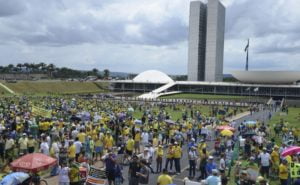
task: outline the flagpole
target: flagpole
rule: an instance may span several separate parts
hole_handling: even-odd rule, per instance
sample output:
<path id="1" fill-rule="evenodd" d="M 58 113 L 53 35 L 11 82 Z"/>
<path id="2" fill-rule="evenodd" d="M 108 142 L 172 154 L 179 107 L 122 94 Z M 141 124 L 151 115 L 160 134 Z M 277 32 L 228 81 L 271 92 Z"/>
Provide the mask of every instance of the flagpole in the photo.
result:
<path id="1" fill-rule="evenodd" d="M 248 71 L 248 60 L 249 58 L 248 51 L 247 49 L 246 60 L 246 71 Z"/>

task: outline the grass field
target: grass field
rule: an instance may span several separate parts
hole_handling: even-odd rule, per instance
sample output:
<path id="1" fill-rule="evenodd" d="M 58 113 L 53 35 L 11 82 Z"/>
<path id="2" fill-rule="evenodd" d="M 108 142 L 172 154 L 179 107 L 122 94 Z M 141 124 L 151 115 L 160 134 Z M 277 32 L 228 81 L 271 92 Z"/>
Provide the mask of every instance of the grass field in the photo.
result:
<path id="1" fill-rule="evenodd" d="M 286 114 L 281 112 L 275 113 L 277 114 L 273 116 L 269 122 L 268 122 L 271 128 L 271 137 L 274 137 L 277 144 L 281 144 L 282 139 L 278 137 L 275 136 L 274 129 L 275 125 L 280 123 L 281 121 L 281 120 L 285 123 L 288 128 L 300 128 L 300 108 L 289 108 L 288 114 Z"/>
<path id="2" fill-rule="evenodd" d="M 194 94 L 185 93 L 181 94 L 178 94 L 163 96 L 159 98 L 166 99 L 194 99 L 192 100 L 200 99 L 217 100 L 243 100 L 248 99 L 250 98 L 247 96 L 236 96 L 222 95 L 218 95 L 200 94 Z M 257 98 L 255 97 L 249 97 L 251 98 Z"/>
<path id="3" fill-rule="evenodd" d="M 185 109 L 185 106 L 181 105 L 177 105 L 178 110 L 174 110 L 168 106 L 165 110 L 170 116 L 172 120 L 176 121 L 177 120 L 182 118 L 182 114 L 187 110 L 188 115 L 190 115 L 190 109 Z M 205 105 L 196 105 L 198 106 L 194 106 L 193 109 L 194 111 L 198 111 L 207 116 L 209 116 L 211 112 L 211 106 Z M 139 119 L 141 119 L 143 112 L 136 110 L 135 109 L 134 115 L 133 113 L 134 118 Z M 246 109 L 245 108 L 241 108 L 238 113 L 240 113 L 246 111 Z M 160 110 L 157 108 L 153 109 L 157 112 Z M 229 108 L 229 112 L 233 109 Z M 220 114 L 219 117 L 222 117 Z M 222 108 L 222 106 L 219 107 Z"/>
<path id="4" fill-rule="evenodd" d="M 32 82 L 24 81 L 19 81 L 21 82 L 13 83 L 2 83 L 5 85 L 16 93 L 18 94 L 29 95 L 40 95 L 59 94 L 57 95 L 64 94 L 73 94 L 92 93 L 99 93 L 107 91 L 107 84 L 90 82 L 72 82 L 52 81 L 54 82 L 48 81 L 47 82 L 41 81 Z"/>

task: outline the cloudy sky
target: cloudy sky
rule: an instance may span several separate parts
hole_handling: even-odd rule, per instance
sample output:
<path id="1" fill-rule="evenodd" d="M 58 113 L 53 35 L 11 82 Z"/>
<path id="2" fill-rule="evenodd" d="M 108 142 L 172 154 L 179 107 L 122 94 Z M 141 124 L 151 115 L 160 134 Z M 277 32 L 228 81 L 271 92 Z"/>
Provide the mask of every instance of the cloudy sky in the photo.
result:
<path id="1" fill-rule="evenodd" d="M 0 64 L 5 65 L 12 63 L 16 64 L 22 62 L 37 62 L 53 63 L 58 66 L 65 66 L 80 69 L 91 69 L 97 67 L 100 71 L 107 68 L 113 71 L 138 73 L 150 69 L 157 69 L 170 74 L 186 74 L 187 68 L 187 47 L 189 4 L 190 0 L 0 0 Z M 244 49 L 248 36 L 251 40 L 250 53 L 250 69 L 269 70 L 300 70 L 300 5 L 299 0 L 221 0 L 226 7 L 226 22 L 224 68 L 225 73 L 235 70 L 244 69 L 245 57 Z"/>

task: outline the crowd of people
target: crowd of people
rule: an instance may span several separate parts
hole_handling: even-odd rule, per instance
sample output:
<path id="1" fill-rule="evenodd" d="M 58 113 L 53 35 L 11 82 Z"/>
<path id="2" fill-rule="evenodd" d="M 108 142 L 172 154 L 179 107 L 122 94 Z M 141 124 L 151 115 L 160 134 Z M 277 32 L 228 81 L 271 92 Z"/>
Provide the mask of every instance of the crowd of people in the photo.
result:
<path id="1" fill-rule="evenodd" d="M 230 184 L 227 173 L 233 161 L 234 147 L 238 142 L 243 156 L 249 160 L 248 165 L 239 171 L 236 182 L 242 185 L 255 184 L 258 180 L 266 182 L 269 178 L 270 170 L 279 176 L 282 185 L 287 182 L 286 173 L 288 159 L 280 159 L 280 151 L 284 150 L 284 145 L 277 147 L 274 141 L 269 142 L 266 138 L 269 133 L 268 126 L 260 121 L 256 121 L 255 125 L 248 126 L 245 122 L 239 125 L 234 121 L 228 123 L 225 119 L 226 115 L 239 112 L 239 108 L 211 106 L 209 113 L 203 113 L 199 107 L 189 103 L 173 104 L 117 101 L 97 99 L 45 97 L 35 98 L 20 97 L 22 98 L 5 98 L 0 101 L 0 160 L 3 172 L 10 172 L 9 164 L 15 159 L 28 153 L 39 152 L 57 159 L 59 163 L 51 169 L 50 176 L 58 176 L 59 185 L 80 184 L 81 180 L 78 163 L 88 170 L 93 165 L 105 168 L 108 184 L 120 185 L 127 180 L 129 185 L 148 184 L 151 175 L 158 174 L 157 185 L 164 185 L 172 184 L 174 179 L 169 175 L 180 175 L 182 171 L 182 160 L 189 160 L 189 180 L 202 181 L 209 185 Z M 226 125 L 234 128 L 235 135 L 223 136 L 217 126 Z M 41 115 L 31 111 L 32 104 L 51 111 L 51 116 Z M 248 174 L 251 165 L 261 169 L 254 177 Z M 180 119 L 173 120 L 169 111 L 176 111 L 181 114 Z M 266 107 L 251 107 L 251 112 L 262 111 Z M 296 129 L 292 133 L 293 137 L 298 137 Z M 285 130 L 282 135 L 287 138 Z M 135 116 L 138 111 L 141 115 Z M 128 169 L 128 174 L 123 173 Z M 249 134 L 249 130 L 255 133 Z"/>

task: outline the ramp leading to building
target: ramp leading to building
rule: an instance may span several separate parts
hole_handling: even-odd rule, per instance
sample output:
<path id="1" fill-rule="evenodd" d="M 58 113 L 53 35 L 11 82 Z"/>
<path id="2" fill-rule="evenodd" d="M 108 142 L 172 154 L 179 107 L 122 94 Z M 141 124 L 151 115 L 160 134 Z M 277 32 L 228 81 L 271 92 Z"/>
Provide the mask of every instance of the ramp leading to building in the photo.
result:
<path id="1" fill-rule="evenodd" d="M 143 94 L 138 97 L 138 98 L 145 99 L 155 99 L 163 95 L 172 94 L 180 93 L 180 91 L 168 92 L 163 93 L 163 92 L 172 87 L 177 84 L 175 83 L 177 82 L 170 82 L 166 84 L 148 93 Z"/>

